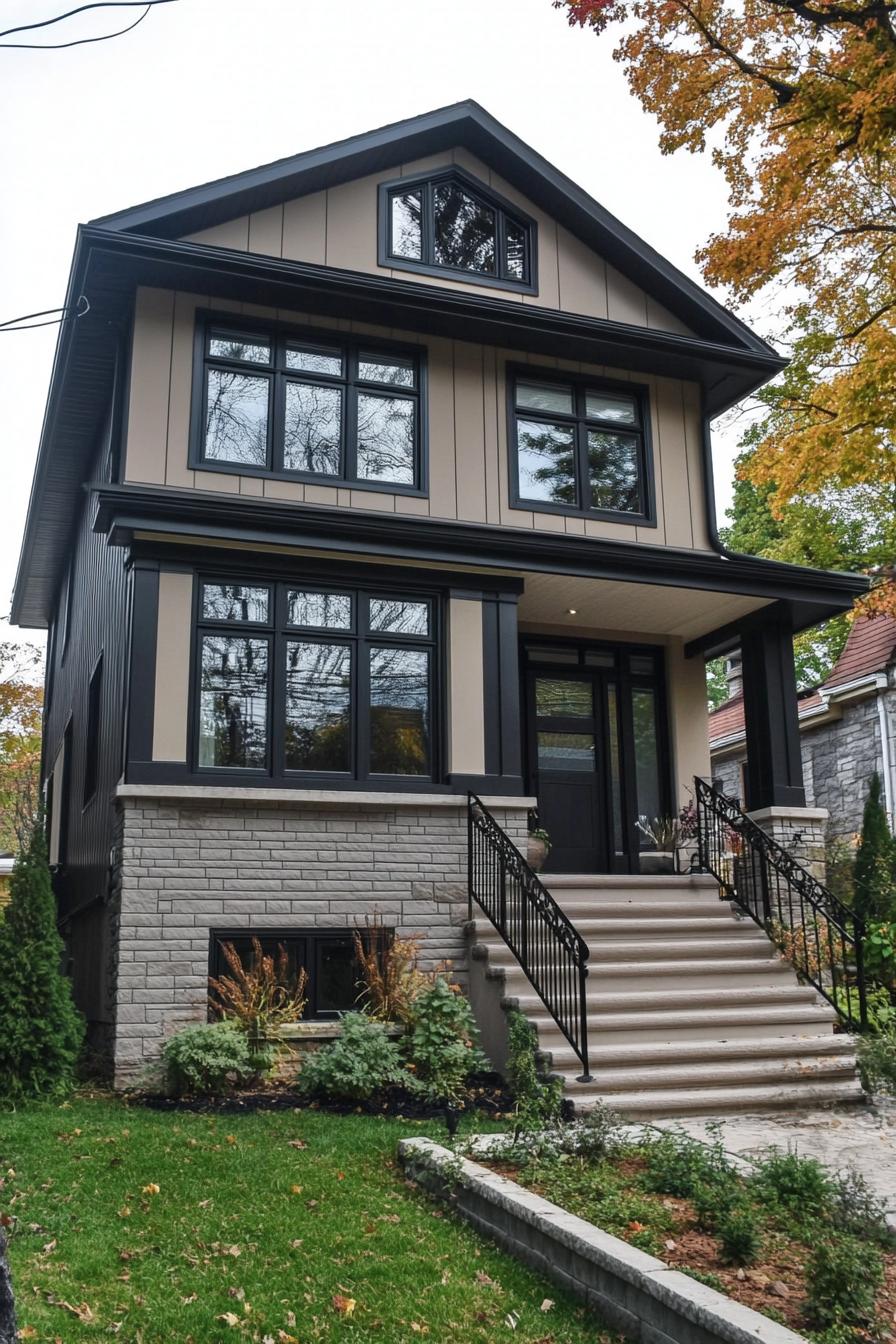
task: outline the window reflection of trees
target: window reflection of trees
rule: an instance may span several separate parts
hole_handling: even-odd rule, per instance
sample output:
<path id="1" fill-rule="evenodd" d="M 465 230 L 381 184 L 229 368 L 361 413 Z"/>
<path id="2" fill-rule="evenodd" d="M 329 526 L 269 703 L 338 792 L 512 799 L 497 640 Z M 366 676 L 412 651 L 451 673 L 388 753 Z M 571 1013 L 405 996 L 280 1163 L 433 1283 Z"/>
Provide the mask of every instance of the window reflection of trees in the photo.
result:
<path id="1" fill-rule="evenodd" d="M 518 458 L 520 494 L 526 498 L 575 505 L 577 501 L 575 475 L 575 431 L 570 427 L 532 421 L 518 420 Z"/>
<path id="2" fill-rule="evenodd" d="M 357 401 L 357 453 L 359 478 L 403 484 L 413 484 L 414 478 L 415 407 L 411 399 L 393 398 L 359 393 Z"/>
<path id="3" fill-rule="evenodd" d="M 429 749 L 429 653 L 421 650 L 376 647 L 370 650 L 370 701 L 371 773 L 410 775 L 425 775 L 428 771 Z"/>
<path id="4" fill-rule="evenodd" d="M 217 584 L 203 584 L 202 615 L 204 619 L 227 621 L 267 622 L 268 616 L 269 590 L 265 587 Z"/>
<path id="5" fill-rule="evenodd" d="M 200 761 L 201 765 L 253 767 L 264 767 L 267 759 L 267 722 L 268 646 L 266 640 L 241 638 L 233 636 L 204 636 L 202 642 L 200 702 Z"/>
<path id="6" fill-rule="evenodd" d="M 351 648 L 346 645 L 290 641 L 287 646 L 286 703 L 286 768 L 348 772 L 351 766 Z"/>
<path id="7" fill-rule="evenodd" d="M 284 465 L 285 469 L 331 475 L 340 474 L 340 448 L 342 432 L 342 389 L 289 381 L 286 388 L 284 444 Z"/>
<path id="8" fill-rule="evenodd" d="M 496 267 L 496 213 L 452 183 L 446 183 L 434 187 L 435 255 L 437 264 L 494 275 Z"/>
<path id="9" fill-rule="evenodd" d="M 588 431 L 588 454 L 592 507 L 604 509 L 638 512 L 642 509 L 639 473 L 639 454 L 637 440 L 630 436 L 600 431 Z"/>
<path id="10" fill-rule="evenodd" d="M 262 467 L 267 463 L 268 379 L 210 367 L 208 374 L 205 451 L 206 458 Z"/>
<path id="11" fill-rule="evenodd" d="M 429 604 L 424 602 L 410 602 L 399 599 L 372 598 L 369 605 L 369 619 L 370 629 L 378 633 L 386 633 L 424 636 L 428 636 L 429 612 Z"/>

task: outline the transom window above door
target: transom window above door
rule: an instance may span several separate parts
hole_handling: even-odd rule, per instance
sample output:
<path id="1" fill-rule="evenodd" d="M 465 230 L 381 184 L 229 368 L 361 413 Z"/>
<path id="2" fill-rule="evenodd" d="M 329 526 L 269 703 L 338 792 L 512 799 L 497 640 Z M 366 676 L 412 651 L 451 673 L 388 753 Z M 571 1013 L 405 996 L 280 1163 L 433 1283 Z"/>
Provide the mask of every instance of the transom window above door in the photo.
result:
<path id="1" fill-rule="evenodd" d="M 456 279 L 536 292 L 536 223 L 470 174 L 454 167 L 431 175 L 403 178 L 380 186 L 379 255 L 380 265 L 430 274 L 453 273 Z"/>
<path id="2" fill-rule="evenodd" d="M 408 493 L 423 493 L 423 360 L 421 350 L 368 339 L 349 339 L 340 333 L 234 326 L 208 318 L 198 326 L 191 465 L 197 468 L 256 474 Z"/>
<path id="3" fill-rule="evenodd" d="M 604 384 L 598 379 L 558 377 L 527 368 L 508 368 L 512 501 L 513 505 L 654 525 L 652 466 L 649 444 L 649 405 L 645 390 L 634 385 Z"/>
<path id="4" fill-rule="evenodd" d="M 340 588 L 314 581 L 287 583 L 206 579 L 199 584 L 194 682 L 196 760 L 200 770 L 253 772 L 278 777 L 315 777 L 332 782 L 385 778 L 431 780 L 435 772 L 433 723 L 438 610 L 433 596 Z"/>

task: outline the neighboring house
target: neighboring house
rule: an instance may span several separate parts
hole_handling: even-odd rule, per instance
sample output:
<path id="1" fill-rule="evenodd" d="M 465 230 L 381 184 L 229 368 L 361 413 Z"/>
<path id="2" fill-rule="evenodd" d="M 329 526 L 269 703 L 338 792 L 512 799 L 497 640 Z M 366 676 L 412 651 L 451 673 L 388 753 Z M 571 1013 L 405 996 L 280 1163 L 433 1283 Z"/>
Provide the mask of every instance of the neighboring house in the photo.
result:
<path id="1" fill-rule="evenodd" d="M 390 928 L 424 932 L 428 964 L 447 958 L 466 976 L 467 790 L 483 794 L 510 837 L 522 844 L 533 801 L 552 836 L 554 873 L 638 874 L 641 838 L 635 820 L 677 810 L 694 775 L 709 773 L 704 659 L 741 645 L 747 678 L 751 808 L 799 809 L 802 802 L 791 635 L 850 607 L 865 581 L 722 552 L 713 521 L 709 420 L 762 384 L 784 364 L 766 343 L 476 104 L 467 102 L 107 216 L 79 229 L 66 304 L 75 316 L 62 325 L 14 598 L 14 621 L 49 630 L 44 745 L 51 857 L 77 999 L 122 1081 L 137 1075 L 175 1022 L 204 1015 L 206 978 L 224 938 L 281 940 L 310 973 L 311 1014 L 333 1014 L 355 999 L 351 931 L 377 908 Z"/>
<path id="2" fill-rule="evenodd" d="M 881 776 L 884 800 L 892 828 L 896 828 L 896 617 L 881 615 L 872 618 L 859 617 L 851 627 L 845 647 L 829 676 L 818 687 L 800 694 L 798 707 L 802 760 L 807 804 L 826 809 L 830 813 L 829 834 L 847 841 L 859 832 L 870 779 L 875 772 Z M 740 659 L 735 654 L 727 664 L 728 683 L 733 695 L 709 716 L 712 775 L 729 797 L 744 798 L 747 761 Z"/>

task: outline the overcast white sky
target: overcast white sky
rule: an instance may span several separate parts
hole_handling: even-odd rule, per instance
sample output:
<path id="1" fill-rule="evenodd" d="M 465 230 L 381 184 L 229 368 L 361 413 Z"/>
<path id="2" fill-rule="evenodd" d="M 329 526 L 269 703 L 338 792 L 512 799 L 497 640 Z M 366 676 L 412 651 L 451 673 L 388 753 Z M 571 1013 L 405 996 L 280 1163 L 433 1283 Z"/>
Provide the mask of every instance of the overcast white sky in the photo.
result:
<path id="1" fill-rule="evenodd" d="M 61 305 L 78 222 L 465 98 L 474 98 L 688 274 L 698 278 L 694 249 L 726 219 L 723 182 L 706 155 L 663 157 L 657 149 L 657 126 L 628 92 L 608 39 L 570 28 L 549 0 L 224 0 L 178 0 L 154 8 L 138 29 L 113 41 L 50 52 L 0 49 L 0 320 Z M 0 457 L 0 617 L 8 612 L 56 336 L 55 327 L 29 333 L 0 333 L 0 393 L 5 429 Z M 36 35 L 36 40 L 66 40 L 121 28 L 140 11 L 123 9 L 84 14 Z M 0 28 L 43 19 L 73 8 L 80 0 L 0 0 Z M 716 449 L 717 494 L 723 509 L 729 497 L 734 436 L 726 435 Z"/>

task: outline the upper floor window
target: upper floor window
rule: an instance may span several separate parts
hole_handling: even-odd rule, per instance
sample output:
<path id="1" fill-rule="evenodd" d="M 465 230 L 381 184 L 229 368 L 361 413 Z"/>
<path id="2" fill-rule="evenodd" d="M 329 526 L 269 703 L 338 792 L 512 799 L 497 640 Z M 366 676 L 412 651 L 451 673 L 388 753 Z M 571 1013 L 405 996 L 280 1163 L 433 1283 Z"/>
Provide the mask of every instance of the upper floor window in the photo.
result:
<path id="1" fill-rule="evenodd" d="M 341 334 L 232 327 L 211 319 L 198 327 L 192 466 L 245 473 L 275 474 L 291 478 L 418 493 L 424 490 L 422 462 L 422 357 L 419 349 L 382 343 L 369 338 L 349 339 Z"/>
<path id="2" fill-rule="evenodd" d="M 514 484 L 514 504 L 628 521 L 653 523 L 652 475 L 648 439 L 648 403 L 643 389 L 576 377 L 556 379 L 528 368 L 509 369 L 511 467 Z"/>
<path id="3" fill-rule="evenodd" d="M 380 186 L 380 264 L 431 274 L 453 272 L 458 279 L 535 291 L 535 223 L 471 176 L 454 168 L 432 176 L 407 178 Z"/>

